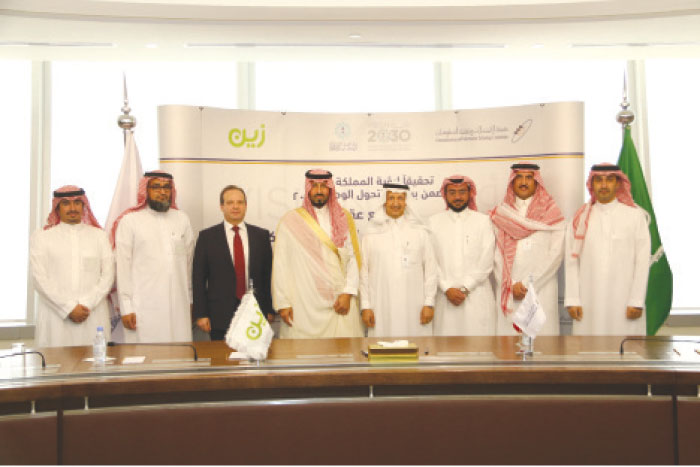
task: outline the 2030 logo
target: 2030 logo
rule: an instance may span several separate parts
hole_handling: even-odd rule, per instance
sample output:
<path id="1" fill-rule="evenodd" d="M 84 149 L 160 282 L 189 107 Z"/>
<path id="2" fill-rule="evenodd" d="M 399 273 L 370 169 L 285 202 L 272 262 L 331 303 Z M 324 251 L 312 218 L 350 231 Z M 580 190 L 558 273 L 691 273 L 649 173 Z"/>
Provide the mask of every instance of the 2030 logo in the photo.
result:
<path id="1" fill-rule="evenodd" d="M 388 128 L 386 129 L 382 129 L 376 130 L 372 129 L 368 130 L 368 143 L 404 143 L 410 141 L 411 137 L 411 133 L 409 129 L 403 128 Z"/>

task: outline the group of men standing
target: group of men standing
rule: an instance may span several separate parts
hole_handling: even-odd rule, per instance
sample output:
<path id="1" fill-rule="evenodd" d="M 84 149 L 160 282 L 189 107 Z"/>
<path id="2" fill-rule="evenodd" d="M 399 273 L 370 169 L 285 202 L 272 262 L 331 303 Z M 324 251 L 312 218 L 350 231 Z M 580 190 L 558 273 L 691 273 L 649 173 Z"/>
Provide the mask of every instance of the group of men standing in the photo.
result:
<path id="1" fill-rule="evenodd" d="M 97 324 L 109 330 L 107 298 L 115 277 L 125 342 L 191 341 L 193 323 L 214 340 L 222 340 L 244 293 L 251 288 L 269 321 L 279 314 L 281 338 L 359 337 L 365 335 L 383 337 L 434 335 L 505 335 L 517 333 L 510 316 L 533 286 L 548 317 L 542 335 L 559 335 L 557 272 L 564 258 L 566 278 L 565 306 L 573 319 L 573 334 L 645 334 L 644 305 L 650 256 L 650 243 L 645 212 L 632 201 L 627 177 L 613 164 L 594 165 L 587 183 L 591 198 L 568 223 L 546 189 L 537 164 L 514 163 L 503 201 L 487 214 L 477 212 L 475 181 L 461 174 L 445 178 L 440 189 L 447 208 L 425 221 L 409 206 L 408 185 L 384 184 L 384 196 L 360 242 L 351 214 L 340 206 L 330 171 L 310 170 L 306 174 L 303 206 L 284 214 L 277 229 L 273 254 L 268 230 L 244 222 L 248 202 L 243 188 L 233 185 L 225 186 L 219 199 L 224 221 L 201 231 L 196 243 L 187 216 L 177 209 L 173 176 L 161 171 L 147 172 L 140 183 L 137 205 L 124 212 L 113 225 L 111 242 L 94 218 L 83 190 L 73 185 L 56 190 L 47 225 L 32 237 L 30 253 L 32 272 L 41 300 L 37 316 L 36 339 L 38 346 L 85 345 L 91 341 Z M 496 287 L 495 295 L 490 278 L 493 271 Z"/>
<path id="2" fill-rule="evenodd" d="M 39 298 L 36 320 L 35 343 L 40 346 L 85 345 L 92 342 L 98 325 L 110 337 L 111 323 L 108 297 L 116 283 L 118 300 L 111 303 L 120 313 L 125 343 L 188 341 L 192 339 L 191 312 L 191 272 L 194 237 L 187 215 L 177 209 L 175 184 L 172 175 L 161 171 L 146 172 L 139 183 L 136 205 L 123 212 L 113 224 L 110 237 L 100 226 L 93 214 L 84 191 L 76 186 L 65 186 L 55 191 L 46 226 L 32 235 L 30 249 L 30 266 Z"/>

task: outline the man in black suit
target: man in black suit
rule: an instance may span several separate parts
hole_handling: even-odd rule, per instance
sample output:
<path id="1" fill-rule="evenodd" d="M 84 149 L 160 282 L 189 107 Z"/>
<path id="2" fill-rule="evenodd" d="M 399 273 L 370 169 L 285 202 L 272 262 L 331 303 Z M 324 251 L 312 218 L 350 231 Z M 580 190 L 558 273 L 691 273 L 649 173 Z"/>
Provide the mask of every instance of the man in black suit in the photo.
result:
<path id="1" fill-rule="evenodd" d="M 223 340 L 230 323 L 250 280 L 252 280 L 256 298 L 262 311 L 271 321 L 274 317 L 270 288 L 272 259 L 272 251 L 269 231 L 265 229 L 243 222 L 247 207 L 247 199 L 243 189 L 234 185 L 227 185 L 220 193 L 220 208 L 224 216 L 224 222 L 202 230 L 196 243 L 193 264 L 193 315 L 197 326 L 203 331 L 209 334 L 212 340 Z"/>

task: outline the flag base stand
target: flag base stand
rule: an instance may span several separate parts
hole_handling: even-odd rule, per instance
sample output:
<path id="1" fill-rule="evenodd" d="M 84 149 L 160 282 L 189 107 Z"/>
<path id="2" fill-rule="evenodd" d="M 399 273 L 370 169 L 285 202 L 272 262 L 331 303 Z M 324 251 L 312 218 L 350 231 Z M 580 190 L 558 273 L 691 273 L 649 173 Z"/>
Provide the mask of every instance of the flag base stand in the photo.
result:
<path id="1" fill-rule="evenodd" d="M 532 356 L 534 355 L 534 342 L 535 338 L 529 336 L 522 332 L 520 341 L 516 344 L 520 349 L 516 351 L 516 355 L 522 355 L 523 357 Z"/>

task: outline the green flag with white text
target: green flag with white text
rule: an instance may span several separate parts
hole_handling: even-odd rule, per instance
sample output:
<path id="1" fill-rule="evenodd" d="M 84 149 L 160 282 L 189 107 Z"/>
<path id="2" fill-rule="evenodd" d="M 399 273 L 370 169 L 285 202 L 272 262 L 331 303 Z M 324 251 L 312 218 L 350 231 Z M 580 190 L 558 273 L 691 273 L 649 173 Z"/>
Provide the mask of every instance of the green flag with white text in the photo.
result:
<path id="1" fill-rule="evenodd" d="M 647 287 L 646 304 L 647 335 L 655 335 L 668 316 L 672 304 L 673 286 L 673 279 L 670 267 L 662 245 L 654 212 L 641 167 L 631 135 L 629 126 L 624 131 L 624 139 L 618 162 L 619 167 L 628 177 L 631 183 L 631 192 L 635 203 L 647 211 L 650 216 L 649 228 L 651 240 L 651 262 Z"/>

